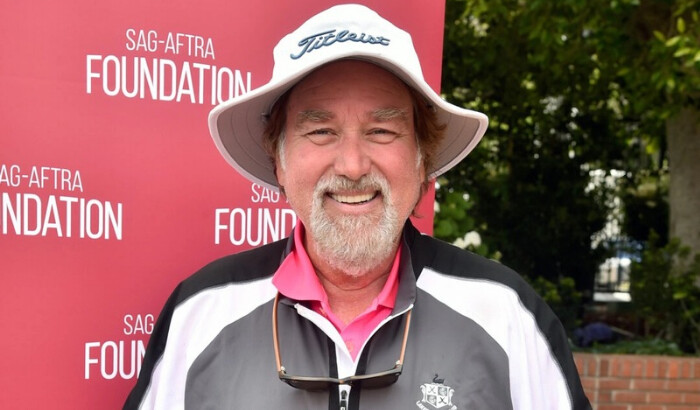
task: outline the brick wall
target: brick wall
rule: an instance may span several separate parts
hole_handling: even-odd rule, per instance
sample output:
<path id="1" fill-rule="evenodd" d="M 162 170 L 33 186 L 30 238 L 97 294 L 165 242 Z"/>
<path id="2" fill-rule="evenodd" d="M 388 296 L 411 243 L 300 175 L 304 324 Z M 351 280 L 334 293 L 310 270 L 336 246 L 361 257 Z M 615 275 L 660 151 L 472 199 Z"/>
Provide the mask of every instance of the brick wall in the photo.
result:
<path id="1" fill-rule="evenodd" d="M 584 388 L 594 410 L 700 410 L 700 358 L 655 356 L 586 354 L 575 353 L 575 359 Z"/>

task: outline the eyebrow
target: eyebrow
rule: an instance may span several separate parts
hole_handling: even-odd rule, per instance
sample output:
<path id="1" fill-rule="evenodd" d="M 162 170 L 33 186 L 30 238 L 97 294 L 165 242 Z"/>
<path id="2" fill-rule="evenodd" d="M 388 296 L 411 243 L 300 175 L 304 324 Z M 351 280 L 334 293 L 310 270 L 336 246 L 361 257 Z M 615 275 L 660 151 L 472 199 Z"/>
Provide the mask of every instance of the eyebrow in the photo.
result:
<path id="1" fill-rule="evenodd" d="M 329 120 L 335 116 L 330 112 L 325 110 L 315 109 L 310 109 L 299 112 L 296 117 L 296 125 L 300 125 L 306 122 L 321 122 Z"/>
<path id="2" fill-rule="evenodd" d="M 309 110 L 304 110 L 298 113 L 296 117 L 296 125 L 298 126 L 307 122 L 313 122 L 317 123 L 327 121 L 332 119 L 336 116 L 332 112 L 320 109 L 307 109 Z M 405 109 L 390 107 L 388 108 L 381 108 L 372 111 L 370 115 L 374 120 L 382 122 L 397 119 L 404 121 L 408 119 L 408 115 Z"/>
<path id="3" fill-rule="evenodd" d="M 380 121 L 387 121 L 395 119 L 406 120 L 408 119 L 408 115 L 406 110 L 392 107 L 393 108 L 383 108 L 372 111 L 372 116 L 375 120 Z"/>

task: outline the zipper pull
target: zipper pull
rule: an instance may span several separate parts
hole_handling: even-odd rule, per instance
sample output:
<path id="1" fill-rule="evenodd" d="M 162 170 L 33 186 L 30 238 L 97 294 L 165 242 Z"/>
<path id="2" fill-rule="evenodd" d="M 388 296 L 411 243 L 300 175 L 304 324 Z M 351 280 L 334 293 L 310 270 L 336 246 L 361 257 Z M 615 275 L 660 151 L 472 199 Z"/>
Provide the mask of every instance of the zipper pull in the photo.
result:
<path id="1" fill-rule="evenodd" d="M 342 390 L 340 393 L 340 398 L 341 396 L 340 403 L 340 409 L 338 410 L 347 410 L 347 392 L 346 390 Z"/>

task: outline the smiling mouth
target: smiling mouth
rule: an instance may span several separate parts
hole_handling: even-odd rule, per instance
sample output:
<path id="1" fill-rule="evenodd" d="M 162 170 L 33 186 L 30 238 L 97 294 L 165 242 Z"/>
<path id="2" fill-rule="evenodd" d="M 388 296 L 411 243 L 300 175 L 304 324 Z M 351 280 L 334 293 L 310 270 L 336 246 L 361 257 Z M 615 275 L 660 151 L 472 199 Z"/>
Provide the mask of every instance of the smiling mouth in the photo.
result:
<path id="1" fill-rule="evenodd" d="M 365 194 L 347 195 L 336 194 L 330 193 L 328 194 L 334 201 L 345 204 L 350 204 L 352 205 L 365 203 L 370 201 L 379 195 L 379 191 L 374 192 Z"/>

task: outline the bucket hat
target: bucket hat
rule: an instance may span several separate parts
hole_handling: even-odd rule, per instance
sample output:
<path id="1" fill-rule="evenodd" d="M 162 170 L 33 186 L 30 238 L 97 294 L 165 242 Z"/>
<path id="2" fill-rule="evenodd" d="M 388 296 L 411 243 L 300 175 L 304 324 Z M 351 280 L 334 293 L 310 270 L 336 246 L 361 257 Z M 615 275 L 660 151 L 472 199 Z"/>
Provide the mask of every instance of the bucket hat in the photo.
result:
<path id="1" fill-rule="evenodd" d="M 483 113 L 458 107 L 443 100 L 424 80 L 421 66 L 410 35 L 365 6 L 347 4 L 332 7 L 310 18 L 294 31 L 281 39 L 273 50 L 274 64 L 272 76 L 268 83 L 247 93 L 219 104 L 209 113 L 209 129 L 217 148 L 229 164 L 250 181 L 274 190 L 279 190 L 273 163 L 262 145 L 266 119 L 273 105 L 282 95 L 314 70 L 328 63 L 343 59 L 357 59 L 373 63 L 391 72 L 423 96 L 436 110 L 439 122 L 445 125 L 444 137 L 437 148 L 432 168 L 425 170 L 430 179 L 441 175 L 458 163 L 474 148 L 486 131 L 488 119 Z"/>

